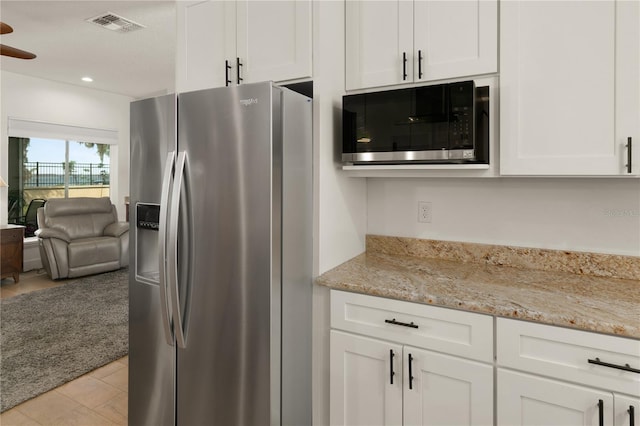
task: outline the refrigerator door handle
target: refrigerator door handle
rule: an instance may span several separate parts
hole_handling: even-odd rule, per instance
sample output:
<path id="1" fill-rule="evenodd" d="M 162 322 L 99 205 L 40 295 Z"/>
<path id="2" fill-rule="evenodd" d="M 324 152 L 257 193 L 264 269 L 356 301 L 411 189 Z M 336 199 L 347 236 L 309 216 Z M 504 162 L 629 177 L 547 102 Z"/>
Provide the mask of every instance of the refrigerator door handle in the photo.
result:
<path id="1" fill-rule="evenodd" d="M 174 338 L 172 330 L 172 323 L 167 288 L 166 254 L 167 250 L 167 227 L 168 205 L 171 187 L 171 183 L 175 161 L 175 151 L 170 151 L 167 155 L 162 183 L 159 225 L 159 287 L 161 303 L 161 310 L 163 326 L 166 340 L 169 345 L 173 346 Z"/>
<path id="2" fill-rule="evenodd" d="M 186 322 L 183 318 L 180 300 L 178 269 L 178 244 L 179 210 L 183 195 L 182 187 L 184 182 L 185 168 L 187 162 L 186 151 L 178 152 L 175 169 L 170 215 L 169 238 L 169 248 L 168 269 L 170 280 L 169 288 L 173 310 L 174 333 L 178 347 L 182 348 L 186 348 L 186 331 L 185 333 Z M 187 257 L 191 254 L 185 246 L 181 252 L 181 256 L 183 256 L 183 262 L 188 262 Z M 183 220 L 187 220 L 188 212 L 184 212 Z M 185 311 L 188 312 L 189 302 L 185 303 Z M 185 292 L 185 297 L 188 297 L 188 292 Z M 184 286 L 190 283 L 183 283 Z M 187 222 L 187 226 L 191 225 Z"/>

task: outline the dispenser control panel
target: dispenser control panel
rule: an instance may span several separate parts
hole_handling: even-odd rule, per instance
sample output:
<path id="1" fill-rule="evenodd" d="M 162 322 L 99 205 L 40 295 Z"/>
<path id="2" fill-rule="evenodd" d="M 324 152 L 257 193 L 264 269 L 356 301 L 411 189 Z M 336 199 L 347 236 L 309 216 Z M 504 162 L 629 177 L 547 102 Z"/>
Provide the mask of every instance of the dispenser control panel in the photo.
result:
<path id="1" fill-rule="evenodd" d="M 158 231 L 159 229 L 160 205 L 156 204 L 141 203 L 137 203 L 136 208 L 136 224 L 137 228 L 139 228 Z"/>

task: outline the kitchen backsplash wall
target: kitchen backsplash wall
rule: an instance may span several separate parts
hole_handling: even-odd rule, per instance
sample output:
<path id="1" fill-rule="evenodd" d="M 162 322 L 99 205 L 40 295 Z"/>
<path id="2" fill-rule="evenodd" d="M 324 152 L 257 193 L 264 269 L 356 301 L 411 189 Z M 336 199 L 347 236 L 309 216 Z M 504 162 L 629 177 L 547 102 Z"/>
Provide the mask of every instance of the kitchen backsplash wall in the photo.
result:
<path id="1" fill-rule="evenodd" d="M 640 257 L 564 250 L 556 250 L 472 243 L 373 235 L 368 235 L 366 241 L 366 253 L 376 253 L 414 257 L 426 259 L 439 259 L 464 263 L 471 263 L 510 267 L 519 269 L 551 271 L 603 277 L 640 280 Z"/>
<path id="2" fill-rule="evenodd" d="M 640 179 L 520 178 L 472 179 L 395 179 L 369 178 L 367 188 L 368 234 L 525 247 L 640 256 Z M 418 205 L 421 201 L 431 203 L 432 215 L 430 223 L 418 223 Z"/>

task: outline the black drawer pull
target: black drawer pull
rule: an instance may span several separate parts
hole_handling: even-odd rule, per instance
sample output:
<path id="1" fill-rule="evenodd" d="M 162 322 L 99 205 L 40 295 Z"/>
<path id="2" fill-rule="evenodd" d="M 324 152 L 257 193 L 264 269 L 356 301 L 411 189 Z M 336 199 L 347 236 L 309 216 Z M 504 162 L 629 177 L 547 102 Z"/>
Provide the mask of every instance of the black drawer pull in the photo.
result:
<path id="1" fill-rule="evenodd" d="M 630 405 L 628 410 L 626 411 L 628 412 L 630 417 L 629 426 L 634 426 L 635 424 L 635 419 L 634 406 L 632 405 Z"/>
<path id="2" fill-rule="evenodd" d="M 608 363 L 602 361 L 598 358 L 594 358 L 596 359 L 588 359 L 588 363 L 607 367 L 636 373 L 640 374 L 640 369 L 632 368 L 629 364 L 625 364 L 624 366 Z"/>
<path id="3" fill-rule="evenodd" d="M 396 319 L 394 318 L 390 320 L 386 319 L 385 318 L 385 323 L 389 323 L 390 324 L 403 326 L 417 329 L 419 328 L 418 325 L 413 323 L 414 322 L 408 323 L 396 321 Z"/>

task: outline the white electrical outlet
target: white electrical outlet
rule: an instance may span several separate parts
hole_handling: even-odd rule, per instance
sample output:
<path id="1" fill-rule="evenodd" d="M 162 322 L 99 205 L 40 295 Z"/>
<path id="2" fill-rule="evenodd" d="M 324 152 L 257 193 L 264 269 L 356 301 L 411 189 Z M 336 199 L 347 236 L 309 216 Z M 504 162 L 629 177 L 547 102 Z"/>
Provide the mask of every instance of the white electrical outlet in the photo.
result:
<path id="1" fill-rule="evenodd" d="M 432 219 L 432 203 L 430 202 L 422 202 L 422 201 L 418 203 L 418 222 L 423 223 L 431 223 Z"/>

